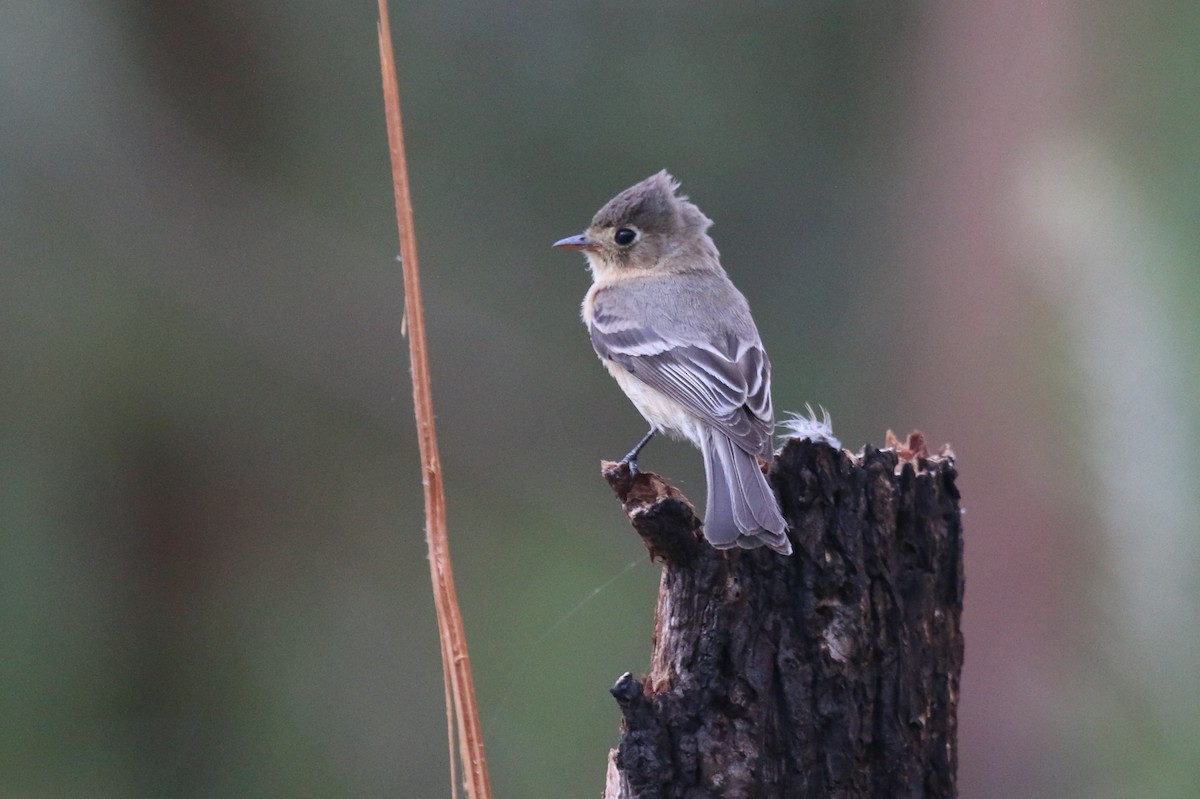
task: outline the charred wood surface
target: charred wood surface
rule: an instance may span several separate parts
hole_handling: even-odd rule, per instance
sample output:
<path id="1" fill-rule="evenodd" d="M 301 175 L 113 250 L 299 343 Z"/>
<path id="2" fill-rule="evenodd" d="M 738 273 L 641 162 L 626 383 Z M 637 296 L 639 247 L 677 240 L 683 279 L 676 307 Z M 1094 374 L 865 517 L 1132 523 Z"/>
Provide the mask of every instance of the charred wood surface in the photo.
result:
<path id="1" fill-rule="evenodd" d="M 605 475 L 652 555 L 663 563 L 650 672 L 642 678 L 624 674 L 611 689 L 623 713 L 621 741 L 609 760 L 605 799 L 742 797 L 952 797 L 956 793 L 956 713 L 963 654 L 960 620 L 963 596 L 962 531 L 952 454 L 929 455 L 918 434 L 884 451 L 868 447 L 858 456 L 805 440 L 791 440 L 777 456 L 768 473 L 790 526 L 794 554 L 784 557 L 765 549 L 716 551 L 705 543 L 688 499 L 650 472 L 631 475 L 624 466 L 605 463 Z"/>

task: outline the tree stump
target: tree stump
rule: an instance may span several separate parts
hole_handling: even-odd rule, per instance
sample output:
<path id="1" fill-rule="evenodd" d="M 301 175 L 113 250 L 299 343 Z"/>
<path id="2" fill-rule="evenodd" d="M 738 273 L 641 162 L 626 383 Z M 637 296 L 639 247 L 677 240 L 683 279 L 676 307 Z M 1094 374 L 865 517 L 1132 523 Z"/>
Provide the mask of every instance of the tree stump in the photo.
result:
<path id="1" fill-rule="evenodd" d="M 890 449 L 865 448 L 858 456 L 807 440 L 790 440 L 768 471 L 789 525 L 794 554 L 784 557 L 766 549 L 715 551 L 699 535 L 700 524 L 686 498 L 654 473 L 631 474 L 623 465 L 605 463 L 605 475 L 653 556 L 663 562 L 650 673 L 640 680 L 627 673 L 611 688 L 623 714 L 621 744 L 610 753 L 605 799 L 845 797 L 951 797 L 956 795 L 956 714 L 963 649 L 960 621 L 964 586 L 961 523 L 952 452 L 930 456 L 917 433 L 904 446 L 889 435 Z"/>

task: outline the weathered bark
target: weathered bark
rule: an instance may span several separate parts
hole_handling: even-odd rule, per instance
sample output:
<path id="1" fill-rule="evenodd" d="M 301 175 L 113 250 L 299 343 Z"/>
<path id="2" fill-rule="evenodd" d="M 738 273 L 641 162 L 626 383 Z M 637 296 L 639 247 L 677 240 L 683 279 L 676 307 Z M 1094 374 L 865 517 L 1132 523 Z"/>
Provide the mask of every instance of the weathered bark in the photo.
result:
<path id="1" fill-rule="evenodd" d="M 606 463 L 605 474 L 653 556 L 663 561 L 650 674 L 642 681 L 624 674 L 611 690 L 623 713 L 621 744 L 610 754 L 605 799 L 744 797 L 952 797 L 956 791 L 956 713 L 963 648 L 960 624 L 963 590 L 961 523 L 953 455 L 929 456 L 916 433 L 907 445 L 881 450 L 868 447 L 858 456 L 804 440 L 787 443 L 768 472 L 790 525 L 794 554 L 785 558 L 766 549 L 715 551 L 698 536 L 699 523 L 686 499 L 651 472 L 631 476 L 625 467 Z"/>

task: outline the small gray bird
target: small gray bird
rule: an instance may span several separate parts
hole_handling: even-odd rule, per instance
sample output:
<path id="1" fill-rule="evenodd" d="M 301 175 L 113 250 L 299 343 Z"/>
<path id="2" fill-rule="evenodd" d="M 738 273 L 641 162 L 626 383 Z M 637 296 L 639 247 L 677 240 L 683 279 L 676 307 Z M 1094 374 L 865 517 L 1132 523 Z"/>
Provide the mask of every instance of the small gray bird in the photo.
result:
<path id="1" fill-rule="evenodd" d="M 792 549 L 778 504 L 758 460 L 772 458 L 773 411 L 770 390 L 770 365 L 745 299 L 728 279 L 707 229 L 712 223 L 696 206 L 676 193 L 679 184 L 664 170 L 621 192 L 599 210 L 584 233 L 563 239 L 553 246 L 584 251 L 594 280 L 581 311 L 597 355 L 651 427 L 649 432 L 623 460 L 635 469 L 638 453 L 658 430 L 690 440 L 702 451 L 707 478 L 707 506 L 703 533 L 715 548 L 767 546 L 786 556 Z"/>

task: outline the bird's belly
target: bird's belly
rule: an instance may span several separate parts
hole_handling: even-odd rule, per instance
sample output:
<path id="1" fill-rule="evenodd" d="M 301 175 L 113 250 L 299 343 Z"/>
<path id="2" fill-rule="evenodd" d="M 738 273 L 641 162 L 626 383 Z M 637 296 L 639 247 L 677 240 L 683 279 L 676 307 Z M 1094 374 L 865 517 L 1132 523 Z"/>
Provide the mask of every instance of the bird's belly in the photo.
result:
<path id="1" fill-rule="evenodd" d="M 702 439 L 699 420 L 680 404 L 656 389 L 643 382 L 613 360 L 601 359 L 607 369 L 633 404 L 653 428 L 667 433 L 675 437 L 687 439 L 699 447 Z"/>

